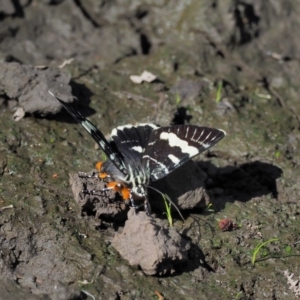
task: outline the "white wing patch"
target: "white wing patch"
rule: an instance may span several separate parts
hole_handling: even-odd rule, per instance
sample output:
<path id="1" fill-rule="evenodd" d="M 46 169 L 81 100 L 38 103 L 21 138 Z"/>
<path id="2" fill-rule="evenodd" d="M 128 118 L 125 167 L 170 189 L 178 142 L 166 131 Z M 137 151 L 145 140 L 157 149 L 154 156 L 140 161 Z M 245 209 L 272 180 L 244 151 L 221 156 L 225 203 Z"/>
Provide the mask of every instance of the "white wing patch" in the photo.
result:
<path id="1" fill-rule="evenodd" d="M 131 147 L 131 149 L 139 153 L 143 153 L 145 149 L 144 149 L 140 146 L 133 146 L 135 147 Z"/>
<path id="2" fill-rule="evenodd" d="M 211 145 L 212 144 L 203 143 L 202 141 L 201 146 L 202 146 L 206 149 L 210 147 Z"/>
<path id="3" fill-rule="evenodd" d="M 158 129 L 156 128 L 160 128 L 154 124 L 150 123 L 143 123 L 136 125 L 137 126 L 131 124 L 123 125 L 124 126 L 119 126 L 113 129 L 111 133 L 111 137 L 113 136 L 117 136 L 117 132 L 118 130 L 123 131 L 125 128 L 128 129 L 135 127 L 135 128 L 139 127 L 148 126 L 152 128 L 154 129 L 152 130 Z"/>
<path id="4" fill-rule="evenodd" d="M 177 157 L 171 154 L 169 154 L 168 157 L 174 164 L 178 164 L 180 161 Z"/>
<path id="5" fill-rule="evenodd" d="M 83 121 L 81 124 L 88 132 L 89 133 L 91 134 L 92 131 L 96 131 L 97 130 L 95 126 L 94 126 L 88 121 Z"/>
<path id="6" fill-rule="evenodd" d="M 170 147 L 179 147 L 183 153 L 186 153 L 190 155 L 190 156 L 194 156 L 198 154 L 199 152 L 199 151 L 196 147 L 190 146 L 189 145 L 187 141 L 181 139 L 175 134 L 174 133 L 162 132 L 160 135 L 160 139 L 169 141 L 168 142 Z"/>

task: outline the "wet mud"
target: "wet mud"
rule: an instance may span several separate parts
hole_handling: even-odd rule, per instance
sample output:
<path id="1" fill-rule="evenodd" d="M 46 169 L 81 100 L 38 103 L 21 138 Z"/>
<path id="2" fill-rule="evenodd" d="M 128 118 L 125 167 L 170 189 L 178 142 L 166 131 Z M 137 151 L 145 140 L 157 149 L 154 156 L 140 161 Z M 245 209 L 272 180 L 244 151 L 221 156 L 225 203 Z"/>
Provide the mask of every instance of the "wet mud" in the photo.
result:
<path id="1" fill-rule="evenodd" d="M 191 1 L 187 2 L 165 1 L 8 1 L 0 2 L 0 299 L 158 299 L 157 291 L 166 299 L 295 299 L 300 296 L 300 229 L 299 148 L 300 144 L 299 59 L 300 42 L 298 38 L 300 5 L 295 1 Z M 136 213 L 113 191 L 103 191 L 105 183 L 97 177 L 94 168 L 96 162 L 103 159 L 103 155 L 86 133 L 49 94 L 48 90 L 73 105 L 108 137 L 113 128 L 120 125 L 149 122 L 165 126 L 172 124 L 192 124 L 220 128 L 227 132 L 227 136 L 215 146 L 152 186 L 168 195 L 181 211 L 184 222 L 176 210 L 172 210 L 173 226 L 167 221 L 165 204 L 160 194 L 150 190 L 151 217 L 141 209 Z M 147 70 L 157 77 L 152 82 L 134 83 L 129 77 Z"/>

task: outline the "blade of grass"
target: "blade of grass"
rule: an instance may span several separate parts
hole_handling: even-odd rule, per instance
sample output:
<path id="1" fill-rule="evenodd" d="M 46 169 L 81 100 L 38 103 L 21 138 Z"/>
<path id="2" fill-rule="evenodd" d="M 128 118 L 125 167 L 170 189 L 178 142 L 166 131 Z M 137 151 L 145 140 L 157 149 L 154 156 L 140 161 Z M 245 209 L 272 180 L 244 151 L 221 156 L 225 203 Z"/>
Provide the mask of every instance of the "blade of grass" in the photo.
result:
<path id="1" fill-rule="evenodd" d="M 162 194 L 163 200 L 164 198 L 164 202 L 166 209 L 166 214 L 170 227 L 174 226 L 173 225 L 173 221 L 171 211 L 171 205 L 172 205 L 170 201 L 168 201 L 166 195 L 164 194 Z"/>
<path id="2" fill-rule="evenodd" d="M 252 256 L 251 262 L 254 267 L 255 264 L 257 255 L 262 247 L 263 247 L 268 244 L 272 242 L 280 240 L 277 238 L 272 238 L 274 239 L 270 239 L 264 242 L 259 243 L 255 248 L 253 253 Z"/>
<path id="3" fill-rule="evenodd" d="M 223 82 L 221 79 L 218 83 L 216 95 L 216 100 L 215 98 L 216 103 L 219 103 L 221 101 L 222 93 L 223 86 Z"/>

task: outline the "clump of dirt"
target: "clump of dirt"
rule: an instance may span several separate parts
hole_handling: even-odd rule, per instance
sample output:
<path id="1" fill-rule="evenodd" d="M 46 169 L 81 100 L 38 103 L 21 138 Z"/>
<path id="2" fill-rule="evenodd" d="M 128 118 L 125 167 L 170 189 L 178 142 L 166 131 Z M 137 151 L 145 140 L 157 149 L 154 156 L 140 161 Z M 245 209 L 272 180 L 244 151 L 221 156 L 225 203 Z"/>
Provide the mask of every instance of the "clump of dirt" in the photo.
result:
<path id="1" fill-rule="evenodd" d="M 125 204 L 120 195 L 119 195 L 111 189 L 107 190 L 105 181 L 98 178 L 97 173 L 93 172 L 82 174 L 83 173 L 75 174 L 70 174 L 70 185 L 76 202 L 81 209 L 82 214 L 95 215 L 95 217 L 105 221 L 114 221 L 119 222 L 125 220 L 128 209 L 128 205 Z"/>
<path id="2" fill-rule="evenodd" d="M 3 299 L 10 300 L 21 299 L 42 300 L 47 300 L 52 299 L 46 295 L 37 295 L 32 293 L 30 288 L 23 288 L 15 282 L 11 280 L 5 279 L 1 280 L 0 279 L 0 283 L 1 297 Z M 52 300 L 54 300 L 53 297 Z"/>
<path id="3" fill-rule="evenodd" d="M 70 76 L 58 69 L 44 67 L 40 68 L 34 67 L 30 65 L 22 65 L 15 62 L 9 63 L 5 62 L 0 64 L 0 96 L 7 99 L 12 110 L 19 110 L 15 115 L 15 120 L 19 120 L 27 113 L 43 116 L 57 113 L 61 110 L 61 106 L 48 92 L 49 90 L 57 95 L 63 95 L 63 100 L 67 102 L 73 102 L 73 97 L 71 93 Z M 20 108 L 25 114 L 20 114 Z"/>
<path id="4" fill-rule="evenodd" d="M 177 207 L 181 210 L 188 210 L 196 208 L 203 209 L 207 207 L 211 200 L 209 195 L 207 193 L 206 187 L 206 183 L 207 175 L 199 168 L 195 162 L 190 161 L 185 164 L 167 176 L 160 180 L 152 184 L 157 190 L 169 196 Z M 161 195 L 154 191 L 150 187 L 149 191 L 152 205 L 156 207 L 161 211 L 165 211 L 165 205 Z M 173 205 L 171 210 L 175 210 Z"/>
<path id="5" fill-rule="evenodd" d="M 20 286 L 27 287 L 34 293 L 47 293 L 52 300 L 61 299 L 79 299 L 81 293 L 77 290 L 70 286 L 82 273 L 91 268 L 92 256 L 82 249 L 74 253 L 70 246 L 76 244 L 76 238 L 64 228 L 62 220 L 57 220 L 53 219 L 50 225 L 42 220 L 39 214 L 44 215 L 44 211 L 37 214 L 35 218 L 35 224 L 28 225 L 26 216 L 25 216 L 17 210 L 12 209 L 6 211 L 4 216 L 1 219 L 1 229 L 0 238 L 2 259 L 0 266 L 0 270 L 3 277 L 16 281 Z M 9 222 L 9 218 L 14 216 L 18 217 L 21 223 L 27 223 L 27 227 L 18 223 L 13 224 Z M 64 272 L 64 280 L 59 276 Z M 56 255 L 60 252 L 60 258 Z M 64 235 L 60 234 L 64 231 Z"/>
<path id="6" fill-rule="evenodd" d="M 162 275 L 175 272 L 175 267 L 187 261 L 188 257 L 188 251 L 190 248 L 189 242 L 179 234 L 174 227 L 165 227 L 160 219 L 155 219 L 149 216 L 144 212 L 139 212 L 138 214 L 134 214 L 134 210 L 131 209 L 128 214 L 128 218 L 122 231 L 122 233 L 116 234 L 112 242 L 112 244 L 125 259 L 133 266 L 140 266 L 145 273 L 149 275 Z"/>

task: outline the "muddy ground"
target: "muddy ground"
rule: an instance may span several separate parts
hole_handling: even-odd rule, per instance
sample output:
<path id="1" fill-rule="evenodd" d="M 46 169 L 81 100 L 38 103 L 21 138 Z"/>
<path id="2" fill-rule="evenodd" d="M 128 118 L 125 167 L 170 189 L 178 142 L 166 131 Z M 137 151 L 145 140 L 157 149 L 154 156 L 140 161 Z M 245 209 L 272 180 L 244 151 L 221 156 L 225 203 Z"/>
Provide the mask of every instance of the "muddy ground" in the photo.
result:
<path id="1" fill-rule="evenodd" d="M 244 1 L 197 1 L 119 1 L 67 0 L 63 1 L 8 0 L 0 2 L 0 93 L 1 97 L 0 140 L 0 299 L 93 299 L 158 299 L 156 290 L 166 299 L 293 299 L 300 295 L 300 204 L 299 172 L 300 118 L 299 86 L 300 70 L 299 54 L 300 4 L 294 0 Z M 77 96 L 77 107 L 107 135 L 115 126 L 129 123 L 150 122 L 166 125 L 188 123 L 221 128 L 227 132 L 226 138 L 196 159 L 194 165 L 202 170 L 197 173 L 204 181 L 203 204 L 192 210 L 183 210 L 185 224 L 174 211 L 174 227 L 189 243 L 184 261 L 165 274 L 146 275 L 140 267 L 131 265 L 129 260 L 122 258 L 112 245 L 114 237 L 121 233 L 125 222 L 105 220 L 76 204 L 69 182 L 69 174 L 91 171 L 101 155 L 91 138 L 71 118 L 47 93 L 47 89 L 53 89 L 69 102 Z M 175 198 L 187 193 L 198 201 L 197 189 L 188 188 L 181 171 L 158 185 L 159 189 Z M 158 77 L 153 83 L 135 84 L 130 79 L 130 75 L 140 75 L 145 69 Z M 251 262 L 256 245 L 277 238 L 259 251 L 254 266 Z M 168 228 L 168 223 L 158 204 L 152 213 Z M 229 218 L 236 225 L 223 232 L 218 223 Z M 150 201 L 162 203 L 160 196 L 151 193 Z"/>

